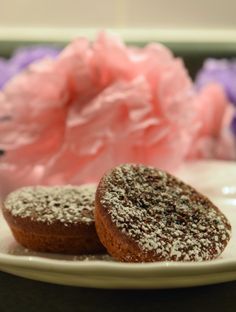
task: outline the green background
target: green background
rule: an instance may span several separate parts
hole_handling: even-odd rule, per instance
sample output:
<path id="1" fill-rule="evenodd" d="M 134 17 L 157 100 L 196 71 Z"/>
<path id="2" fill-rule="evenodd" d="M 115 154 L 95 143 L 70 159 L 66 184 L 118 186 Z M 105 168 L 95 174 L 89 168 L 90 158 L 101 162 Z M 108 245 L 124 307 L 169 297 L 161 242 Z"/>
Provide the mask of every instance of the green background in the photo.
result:
<path id="1" fill-rule="evenodd" d="M 236 57 L 236 42 L 224 43 L 225 44 L 217 43 L 201 43 L 197 42 L 187 43 L 183 42 L 178 43 L 170 42 L 161 42 L 172 50 L 176 56 L 182 57 L 189 71 L 190 75 L 194 78 L 196 73 L 201 67 L 204 60 L 209 57 L 218 58 L 232 58 Z M 0 41 L 0 55 L 4 57 L 9 57 L 15 49 L 21 46 L 28 46 L 32 45 L 45 44 L 50 46 L 54 46 L 62 48 L 68 43 L 64 42 L 57 43 L 47 42 L 37 42 L 29 41 L 25 42 L 19 41 Z M 127 42 L 131 45 L 144 46 L 147 42 Z"/>

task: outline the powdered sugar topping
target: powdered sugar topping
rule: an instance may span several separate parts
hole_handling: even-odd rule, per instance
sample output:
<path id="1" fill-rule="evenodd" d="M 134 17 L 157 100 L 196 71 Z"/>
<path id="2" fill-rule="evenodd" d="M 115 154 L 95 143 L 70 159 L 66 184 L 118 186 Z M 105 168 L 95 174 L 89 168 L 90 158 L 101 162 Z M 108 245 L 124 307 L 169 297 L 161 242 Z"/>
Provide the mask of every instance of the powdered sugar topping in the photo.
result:
<path id="1" fill-rule="evenodd" d="M 103 178 L 101 185 L 101 202 L 103 206 L 109 213 L 112 221 L 122 232 L 137 243 L 144 252 L 154 252 L 162 260 L 172 260 L 195 261 L 209 260 L 220 255 L 227 243 L 230 237 L 231 228 L 225 216 L 206 198 L 198 193 L 191 187 L 165 172 L 154 168 L 141 165 L 132 165 L 126 164 L 115 168 Z"/>
<path id="2" fill-rule="evenodd" d="M 9 194 L 5 202 L 5 208 L 10 211 L 11 211 L 12 215 L 24 218 L 28 217 L 35 221 L 45 222 L 49 224 L 55 221 L 59 221 L 65 224 L 70 224 L 80 222 L 90 223 L 94 221 L 93 213 L 96 187 L 95 185 L 69 186 L 45 186 L 25 187 Z"/>

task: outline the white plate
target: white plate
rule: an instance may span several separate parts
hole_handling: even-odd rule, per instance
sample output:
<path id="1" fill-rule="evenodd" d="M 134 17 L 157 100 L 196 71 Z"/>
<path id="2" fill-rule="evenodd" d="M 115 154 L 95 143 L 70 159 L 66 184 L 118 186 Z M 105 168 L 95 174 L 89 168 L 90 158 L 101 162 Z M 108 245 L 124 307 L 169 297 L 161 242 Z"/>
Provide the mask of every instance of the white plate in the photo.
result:
<path id="1" fill-rule="evenodd" d="M 35 253 L 24 249 L 16 243 L 3 218 L 0 215 L 0 270 L 20 276 L 37 280 L 66 285 L 106 288 L 161 288 L 184 287 L 212 284 L 217 283 L 236 280 L 236 199 L 236 164 L 232 163 L 218 162 L 200 162 L 186 165 L 177 174 L 183 178 L 183 179 L 190 182 L 197 187 L 203 192 L 209 195 L 213 201 L 217 204 L 230 220 L 233 228 L 233 232 L 231 240 L 225 251 L 219 259 L 212 261 L 193 263 L 179 263 L 169 262 L 138 264 L 133 264 L 113 262 L 110 258 L 93 259 L 82 260 L 78 257 Z"/>

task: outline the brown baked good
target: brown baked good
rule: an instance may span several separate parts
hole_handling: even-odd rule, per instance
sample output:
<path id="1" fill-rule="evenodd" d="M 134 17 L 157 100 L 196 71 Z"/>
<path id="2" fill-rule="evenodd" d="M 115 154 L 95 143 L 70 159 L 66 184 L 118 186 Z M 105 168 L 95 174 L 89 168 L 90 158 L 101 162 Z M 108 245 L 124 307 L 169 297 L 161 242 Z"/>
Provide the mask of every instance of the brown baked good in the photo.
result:
<path id="1" fill-rule="evenodd" d="M 119 260 L 127 262 L 179 261 L 201 261 L 214 259 L 221 254 L 230 239 L 231 227 L 229 222 L 223 214 L 209 199 L 199 193 L 192 187 L 182 182 L 170 174 L 156 168 L 133 164 L 126 164 L 117 167 L 108 172 L 101 180 L 97 188 L 95 204 L 95 220 L 98 236 L 110 255 Z"/>
<path id="2" fill-rule="evenodd" d="M 96 186 L 92 185 L 86 185 L 84 186 L 79 186 L 45 187 L 41 186 L 21 188 L 9 194 L 4 203 L 3 212 L 5 218 L 8 223 L 15 238 L 20 244 L 29 249 L 37 251 L 58 253 L 75 254 L 85 254 L 98 253 L 105 250 L 98 238 L 95 227 L 94 218 L 94 203 Z"/>

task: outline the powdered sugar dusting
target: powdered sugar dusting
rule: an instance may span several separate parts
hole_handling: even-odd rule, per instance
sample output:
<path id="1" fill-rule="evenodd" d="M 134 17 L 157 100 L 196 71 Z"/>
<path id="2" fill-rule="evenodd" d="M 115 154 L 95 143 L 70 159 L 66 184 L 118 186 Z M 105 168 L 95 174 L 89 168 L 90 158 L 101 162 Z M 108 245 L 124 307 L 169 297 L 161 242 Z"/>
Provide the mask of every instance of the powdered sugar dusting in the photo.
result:
<path id="1" fill-rule="evenodd" d="M 115 168 L 108 174 L 103 179 L 101 183 L 101 202 L 103 206 L 110 214 L 112 222 L 125 234 L 138 243 L 141 248 L 144 252 L 153 252 L 162 260 L 171 260 L 196 261 L 209 260 L 214 258 L 221 254 L 230 238 L 231 227 L 226 218 L 208 199 L 196 192 L 193 188 L 178 180 L 174 177 L 163 171 L 141 165 L 131 165 L 127 164 Z"/>
<path id="2" fill-rule="evenodd" d="M 59 221 L 65 224 L 70 224 L 78 222 L 82 222 L 89 223 L 94 221 L 93 213 L 96 187 L 95 185 L 69 186 L 61 186 L 46 187 L 42 186 L 30 187 L 25 187 L 11 193 L 7 198 L 5 202 L 5 208 L 11 211 L 12 215 L 22 217 L 22 218 L 29 217 L 33 220 L 38 221 L 45 222 L 49 224 L 55 221 Z"/>

